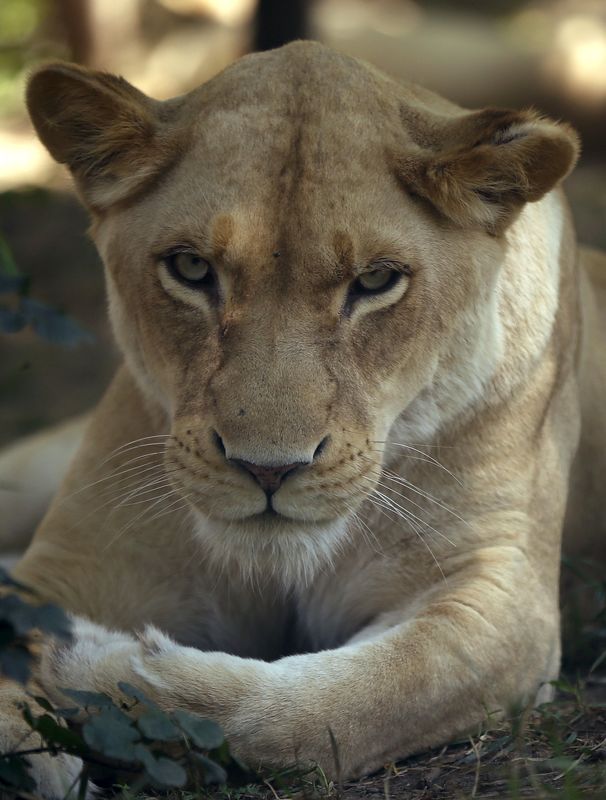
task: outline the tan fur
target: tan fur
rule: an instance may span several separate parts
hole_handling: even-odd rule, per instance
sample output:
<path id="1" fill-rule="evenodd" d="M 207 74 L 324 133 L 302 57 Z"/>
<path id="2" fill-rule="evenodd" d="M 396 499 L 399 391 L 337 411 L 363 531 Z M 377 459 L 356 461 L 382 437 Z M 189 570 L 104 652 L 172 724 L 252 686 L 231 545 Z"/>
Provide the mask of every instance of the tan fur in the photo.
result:
<path id="1" fill-rule="evenodd" d="M 44 68 L 31 79 L 30 108 L 40 136 L 54 154 L 71 165 L 94 215 L 94 235 L 106 266 L 111 317 L 126 360 L 95 416 L 61 491 L 16 572 L 49 598 L 106 628 L 79 621 L 74 645 L 45 656 L 40 678 L 53 699 L 61 684 L 114 692 L 118 679 L 137 683 L 165 707 L 183 706 L 220 721 L 236 754 L 253 764 L 318 761 L 334 774 L 333 735 L 343 776 L 359 775 L 471 729 L 489 714 L 548 697 L 560 665 L 558 586 L 560 543 L 568 485 L 584 408 L 586 429 L 604 431 L 604 410 L 584 392 L 604 386 L 604 363 L 588 365 L 589 348 L 604 349 L 597 314 L 581 339 L 582 305 L 593 302 L 589 283 L 580 294 L 577 252 L 568 209 L 555 185 L 572 167 L 579 146 L 570 129 L 528 113 L 463 110 L 414 85 L 401 86 L 367 66 L 313 43 L 296 43 L 278 51 L 247 57 L 186 97 L 157 105 L 115 80 L 64 65 Z M 169 249 L 187 246 L 212 262 L 221 286 L 218 294 L 177 284 L 160 262 Z M 361 271 L 387 262 L 405 273 L 393 290 L 353 302 L 347 292 Z M 267 468 L 303 463 L 272 497 L 277 517 L 265 515 L 266 496 L 239 461 Z M 589 520 L 597 520 L 599 496 L 587 494 L 587 479 L 577 491 Z M 181 142 L 170 154 L 155 141 Z"/>

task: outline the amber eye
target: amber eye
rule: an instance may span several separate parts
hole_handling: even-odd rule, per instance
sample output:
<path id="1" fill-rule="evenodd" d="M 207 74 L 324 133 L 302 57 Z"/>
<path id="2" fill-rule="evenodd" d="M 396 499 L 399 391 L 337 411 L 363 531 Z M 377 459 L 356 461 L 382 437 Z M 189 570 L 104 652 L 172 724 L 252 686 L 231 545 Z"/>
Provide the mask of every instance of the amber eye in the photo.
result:
<path id="1" fill-rule="evenodd" d="M 208 261 L 194 253 L 183 251 L 171 254 L 165 257 L 164 261 L 170 272 L 176 279 L 190 285 L 204 285 L 209 283 L 212 279 L 212 269 Z"/>
<path id="2" fill-rule="evenodd" d="M 377 267 L 377 268 L 360 274 L 356 280 L 351 284 L 349 293 L 350 299 L 361 298 L 365 296 L 374 295 L 388 291 L 396 285 L 401 279 L 405 277 L 404 273 L 388 267 Z"/>
<path id="3" fill-rule="evenodd" d="M 400 294 L 406 293 L 412 270 L 407 265 L 394 262 L 383 263 L 375 261 L 375 268 L 359 274 L 357 278 L 350 284 L 343 310 L 346 316 L 351 314 L 355 306 L 366 299 L 386 293 L 397 286 L 401 289 Z"/>
<path id="4" fill-rule="evenodd" d="M 392 285 L 399 274 L 393 270 L 386 268 L 379 268 L 361 274 L 357 279 L 357 283 L 360 288 L 369 292 L 375 292 L 383 290 Z"/>

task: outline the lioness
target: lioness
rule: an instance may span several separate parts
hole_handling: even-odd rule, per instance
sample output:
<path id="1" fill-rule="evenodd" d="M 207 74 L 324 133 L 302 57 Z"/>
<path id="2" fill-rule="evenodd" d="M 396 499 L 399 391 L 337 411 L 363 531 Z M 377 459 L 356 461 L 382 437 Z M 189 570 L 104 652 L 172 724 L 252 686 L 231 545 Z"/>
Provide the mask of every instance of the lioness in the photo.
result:
<path id="1" fill-rule="evenodd" d="M 606 365 L 593 288 L 580 270 L 570 216 L 558 183 L 574 166 L 579 146 L 573 130 L 532 113 L 491 108 L 469 112 L 413 85 L 401 85 L 366 65 L 314 43 L 301 43 L 246 57 L 192 93 L 166 102 L 153 101 L 119 78 L 66 64 L 50 64 L 31 76 L 27 100 L 36 131 L 53 156 L 69 167 L 93 219 L 93 235 L 106 266 L 111 320 L 126 360 L 97 410 L 60 492 L 14 574 L 78 616 L 72 645 L 45 645 L 37 680 L 58 703 L 64 686 L 115 693 L 118 680 L 138 685 L 164 707 L 183 707 L 219 721 L 235 753 L 252 765 L 315 761 L 334 774 L 336 746 L 342 777 L 357 776 L 466 731 L 493 712 L 548 698 L 560 661 L 558 594 L 560 543 L 572 464 L 583 422 L 594 448 L 580 451 L 569 515 L 574 536 L 599 527 L 599 498 L 587 488 L 604 457 Z M 44 797 L 57 796 L 79 767 L 68 759 L 41 757 L 32 767 Z M 20 736 L 19 715 L 9 709 L 20 690 L 4 685 L 4 741 Z"/>

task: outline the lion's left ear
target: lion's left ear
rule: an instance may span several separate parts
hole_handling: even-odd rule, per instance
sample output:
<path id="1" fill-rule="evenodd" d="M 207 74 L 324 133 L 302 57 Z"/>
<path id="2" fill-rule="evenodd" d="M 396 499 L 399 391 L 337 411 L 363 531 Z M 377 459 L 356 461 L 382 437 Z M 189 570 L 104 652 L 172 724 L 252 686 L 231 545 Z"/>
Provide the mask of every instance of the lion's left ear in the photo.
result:
<path id="1" fill-rule="evenodd" d="M 578 136 L 570 126 L 553 122 L 531 111 L 521 112 L 498 109 L 485 109 L 448 122 L 437 135 L 435 149 L 396 159 L 396 173 L 409 189 L 428 200 L 440 211 L 461 226 L 482 225 L 492 233 L 500 233 L 509 225 L 523 204 L 539 200 L 570 172 L 578 157 L 580 148 Z"/>

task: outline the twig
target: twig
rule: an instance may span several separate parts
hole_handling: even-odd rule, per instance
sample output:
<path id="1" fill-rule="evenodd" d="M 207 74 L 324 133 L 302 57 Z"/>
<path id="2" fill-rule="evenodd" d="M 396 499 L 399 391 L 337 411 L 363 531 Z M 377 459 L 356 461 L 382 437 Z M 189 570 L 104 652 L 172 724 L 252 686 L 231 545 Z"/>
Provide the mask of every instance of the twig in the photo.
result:
<path id="1" fill-rule="evenodd" d="M 481 759 L 481 747 L 482 743 L 480 741 L 479 745 L 474 742 L 473 737 L 468 737 L 476 759 L 475 772 L 474 783 L 471 794 L 471 798 L 475 798 L 478 790 L 480 777 Z"/>
<path id="2" fill-rule="evenodd" d="M 270 782 L 269 779 L 265 779 L 263 782 L 270 790 L 275 800 L 280 800 L 279 796 Z"/>

